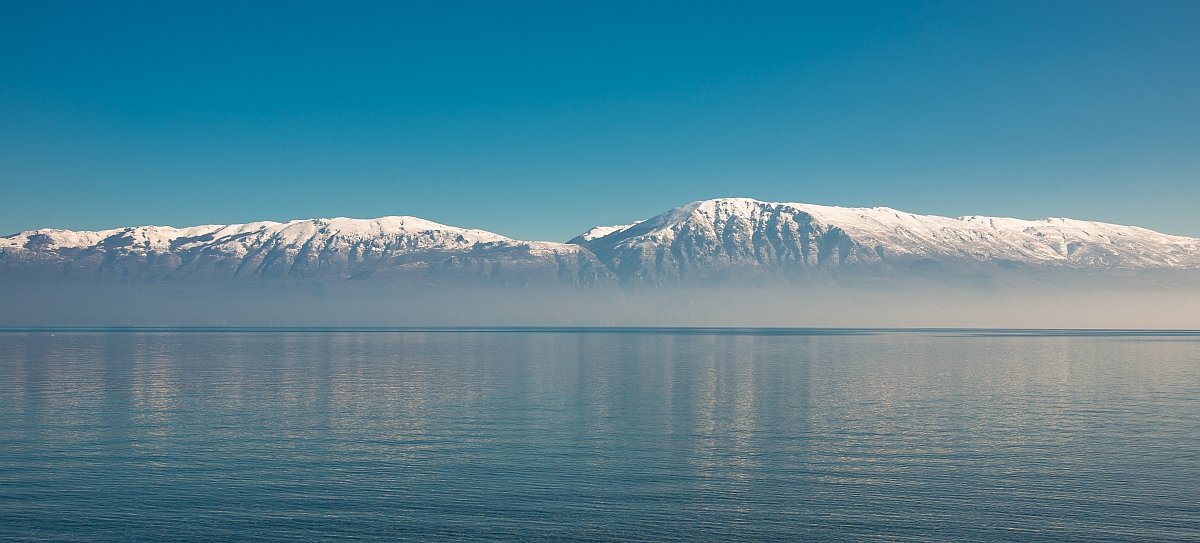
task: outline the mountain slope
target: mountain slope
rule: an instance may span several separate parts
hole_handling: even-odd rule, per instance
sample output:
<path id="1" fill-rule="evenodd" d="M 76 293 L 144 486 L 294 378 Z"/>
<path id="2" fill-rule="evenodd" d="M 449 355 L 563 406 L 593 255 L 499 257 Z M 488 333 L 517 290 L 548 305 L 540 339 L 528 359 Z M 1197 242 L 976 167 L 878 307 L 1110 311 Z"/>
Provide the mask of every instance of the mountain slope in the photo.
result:
<path id="1" fill-rule="evenodd" d="M 618 232 L 625 230 L 638 223 L 633 223 L 622 225 L 600 226 L 594 227 L 567 242 L 573 244 L 585 244 L 599 238 Z"/>
<path id="2" fill-rule="evenodd" d="M 1033 266 L 1084 269 L 1200 269 L 1200 240 L 1162 234 L 1141 228 L 1066 219 L 1022 220 L 1009 218 L 920 216 L 886 208 L 845 208 L 792 203 L 772 203 L 740 198 L 696 201 L 623 229 L 590 239 L 582 236 L 573 240 L 590 250 L 625 283 L 665 284 L 695 280 L 709 280 L 743 276 L 786 277 L 818 268 L 869 267 L 895 271 L 930 265 L 970 268 Z"/>
<path id="3" fill-rule="evenodd" d="M 885 208 L 846 208 L 732 198 L 694 202 L 632 225 L 596 227 L 566 243 L 519 241 L 486 231 L 457 228 L 412 217 L 387 217 L 369 220 L 339 218 L 177 228 L 148 226 L 90 232 L 43 229 L 0 238 L 0 279 L 132 283 L 223 283 L 367 280 L 411 284 L 566 285 L 603 288 L 609 285 L 736 284 L 744 280 L 803 280 L 818 271 L 866 271 L 870 275 L 915 275 L 934 278 L 940 274 L 1056 269 L 1099 270 L 1200 270 L 1200 239 L 1166 235 L 1140 228 L 1065 219 L 1030 221 L 1006 218 L 922 216 Z"/>
<path id="4" fill-rule="evenodd" d="M 147 226 L 92 232 L 37 230 L 0 238 L 0 273 L 12 277 L 79 280 L 112 280 L 128 282 L 255 281 L 318 279 L 322 278 L 361 279 L 369 277 L 401 278 L 411 281 L 470 281 L 522 285 L 534 282 L 597 285 L 612 281 L 612 276 L 589 252 L 574 244 L 518 241 L 485 231 L 456 228 L 413 217 L 386 217 L 372 220 L 338 218 L 178 228 Z"/>

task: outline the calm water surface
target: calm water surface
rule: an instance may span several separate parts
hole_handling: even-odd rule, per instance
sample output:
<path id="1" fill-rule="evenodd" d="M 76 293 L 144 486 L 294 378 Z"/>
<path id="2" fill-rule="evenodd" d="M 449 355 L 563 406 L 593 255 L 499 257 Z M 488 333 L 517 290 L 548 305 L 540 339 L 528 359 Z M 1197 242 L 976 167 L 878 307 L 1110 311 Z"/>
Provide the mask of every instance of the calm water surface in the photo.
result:
<path id="1" fill-rule="evenodd" d="M 1200 540 L 1200 335 L 904 333 L 456 332 L 248 332 L 0 332 L 0 539 L 100 541 L 195 540 L 996 540 Z"/>

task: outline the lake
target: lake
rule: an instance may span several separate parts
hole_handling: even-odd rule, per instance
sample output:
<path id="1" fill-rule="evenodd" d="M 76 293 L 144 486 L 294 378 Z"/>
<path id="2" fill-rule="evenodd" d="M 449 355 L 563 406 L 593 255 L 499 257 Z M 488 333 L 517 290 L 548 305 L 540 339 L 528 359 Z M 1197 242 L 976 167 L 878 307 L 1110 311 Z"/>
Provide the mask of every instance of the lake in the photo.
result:
<path id="1" fill-rule="evenodd" d="M 1 331 L 0 344 L 0 540 L 57 541 L 508 540 L 605 541 L 615 540 L 1200 541 L 1200 333 L 821 330 L 363 330 L 77 329 Z"/>

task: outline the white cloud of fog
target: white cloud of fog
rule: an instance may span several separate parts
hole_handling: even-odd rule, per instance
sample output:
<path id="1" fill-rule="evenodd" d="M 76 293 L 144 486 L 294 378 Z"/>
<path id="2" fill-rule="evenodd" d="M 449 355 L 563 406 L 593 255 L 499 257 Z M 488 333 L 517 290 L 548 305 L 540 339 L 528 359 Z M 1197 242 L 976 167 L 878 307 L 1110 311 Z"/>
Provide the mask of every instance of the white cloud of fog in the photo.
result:
<path id="1" fill-rule="evenodd" d="M 0 285 L 0 325 L 7 326 L 354 326 L 358 327 L 481 326 L 628 326 L 978 328 L 1107 328 L 1200 329 L 1200 279 L 1194 274 L 1122 276 L 1061 273 L 1032 279 L 1022 276 L 933 280 L 912 278 L 885 282 L 813 280 L 800 284 L 770 284 L 732 288 L 693 286 L 583 292 L 569 288 L 467 287 L 438 287 L 347 282 L 181 288 L 86 285 Z"/>

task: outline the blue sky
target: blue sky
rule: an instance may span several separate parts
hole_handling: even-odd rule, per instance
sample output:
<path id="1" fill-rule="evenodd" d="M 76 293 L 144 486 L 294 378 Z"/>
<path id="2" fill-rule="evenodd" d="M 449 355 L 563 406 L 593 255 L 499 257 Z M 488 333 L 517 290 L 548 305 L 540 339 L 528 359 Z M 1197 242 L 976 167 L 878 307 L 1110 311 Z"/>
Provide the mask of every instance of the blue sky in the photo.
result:
<path id="1" fill-rule="evenodd" d="M 188 2 L 114 3 L 2 2 L 0 10 L 0 235 L 41 227 L 96 229 L 138 224 L 184 225 L 341 216 L 407 215 L 524 238 L 564 240 L 596 224 L 631 222 L 694 200 L 727 196 L 851 206 L 879 206 L 943 215 L 1060 216 L 1138 225 L 1176 234 L 1200 236 L 1200 4 L 1196 2 L 1041 2 L 631 3 L 240 3 Z"/>

